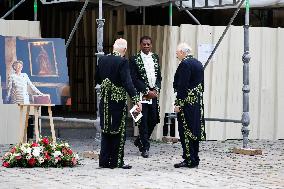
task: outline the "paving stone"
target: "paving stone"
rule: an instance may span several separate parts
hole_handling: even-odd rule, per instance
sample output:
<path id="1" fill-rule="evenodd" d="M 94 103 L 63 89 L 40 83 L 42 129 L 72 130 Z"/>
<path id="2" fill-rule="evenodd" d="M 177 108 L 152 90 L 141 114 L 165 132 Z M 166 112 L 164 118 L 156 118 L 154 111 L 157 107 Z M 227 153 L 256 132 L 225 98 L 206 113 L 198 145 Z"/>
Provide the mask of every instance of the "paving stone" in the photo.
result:
<path id="1" fill-rule="evenodd" d="M 242 141 L 235 140 L 221 141 L 209 141 L 201 142 L 200 149 L 200 157 L 201 161 L 198 169 L 186 169 L 188 168 L 174 169 L 173 164 L 182 161 L 181 157 L 182 151 L 180 142 L 172 144 L 157 142 L 152 142 L 149 158 L 142 158 L 138 150 L 133 144 L 133 140 L 127 140 L 125 147 L 125 162 L 133 166 L 131 170 L 115 169 L 102 169 L 98 167 L 98 160 L 81 157 L 81 165 L 73 168 L 30 168 L 26 169 L 18 168 L 8 168 L 0 167 L 0 188 L 58 188 L 126 188 L 142 189 L 143 188 L 195 188 L 238 189 L 242 188 L 251 189 L 284 188 L 284 152 L 283 148 L 284 144 L 283 140 L 272 141 L 258 140 L 250 141 L 249 147 L 263 150 L 263 155 L 251 156 L 231 153 L 233 148 L 238 148 L 242 146 Z M 86 151 L 92 151 L 99 152 L 100 145 L 100 141 L 96 139 L 70 139 L 66 141 L 71 145 L 72 149 L 80 154 Z M 0 145 L 0 156 L 3 156 L 9 149 L 12 145 Z"/>

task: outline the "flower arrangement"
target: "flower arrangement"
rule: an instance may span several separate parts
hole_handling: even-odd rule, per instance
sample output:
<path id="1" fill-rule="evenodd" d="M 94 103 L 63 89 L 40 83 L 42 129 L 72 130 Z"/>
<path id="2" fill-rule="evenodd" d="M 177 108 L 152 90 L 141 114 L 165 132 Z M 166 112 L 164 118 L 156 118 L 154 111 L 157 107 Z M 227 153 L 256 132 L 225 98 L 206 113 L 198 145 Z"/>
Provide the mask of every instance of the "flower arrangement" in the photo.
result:
<path id="1" fill-rule="evenodd" d="M 39 143 L 34 142 L 26 143 L 20 143 L 10 149 L 10 151 L 5 154 L 2 158 L 4 167 L 65 167 L 67 166 L 72 167 L 78 164 L 79 159 L 78 154 L 74 153 L 71 149 L 68 143 L 61 142 L 57 143 L 52 142 L 49 138 L 45 137 L 40 139 Z"/>

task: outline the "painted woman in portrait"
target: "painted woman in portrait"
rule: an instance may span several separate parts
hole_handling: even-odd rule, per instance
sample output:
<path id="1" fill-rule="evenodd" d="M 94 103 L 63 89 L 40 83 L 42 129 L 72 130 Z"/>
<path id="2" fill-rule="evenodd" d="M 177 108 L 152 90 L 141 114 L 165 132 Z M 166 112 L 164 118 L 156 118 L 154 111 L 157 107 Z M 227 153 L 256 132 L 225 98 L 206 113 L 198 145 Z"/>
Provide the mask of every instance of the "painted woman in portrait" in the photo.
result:
<path id="1" fill-rule="evenodd" d="M 33 84 L 26 73 L 22 73 L 23 66 L 23 62 L 18 60 L 17 60 L 13 62 L 12 67 L 15 73 L 13 73 L 9 76 L 7 90 L 6 103 L 19 104 L 30 104 L 29 95 L 29 89 L 28 91 L 29 87 L 33 93 L 39 95 L 45 95 L 39 91 Z"/>

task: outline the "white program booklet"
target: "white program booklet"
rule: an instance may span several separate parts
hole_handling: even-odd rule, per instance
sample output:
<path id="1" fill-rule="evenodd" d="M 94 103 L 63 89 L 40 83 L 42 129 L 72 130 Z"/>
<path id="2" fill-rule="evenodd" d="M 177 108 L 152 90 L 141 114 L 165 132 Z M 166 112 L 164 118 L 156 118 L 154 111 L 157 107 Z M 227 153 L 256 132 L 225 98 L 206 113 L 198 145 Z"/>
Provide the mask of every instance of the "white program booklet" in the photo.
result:
<path id="1" fill-rule="evenodd" d="M 149 99 L 143 98 L 143 94 L 141 92 L 140 95 L 140 102 L 146 104 L 152 104 L 152 99 Z"/>
<path id="2" fill-rule="evenodd" d="M 141 112 L 136 112 L 137 106 L 138 105 L 134 105 L 130 111 L 130 113 L 135 122 L 139 121 L 139 119 L 143 116 Z"/>

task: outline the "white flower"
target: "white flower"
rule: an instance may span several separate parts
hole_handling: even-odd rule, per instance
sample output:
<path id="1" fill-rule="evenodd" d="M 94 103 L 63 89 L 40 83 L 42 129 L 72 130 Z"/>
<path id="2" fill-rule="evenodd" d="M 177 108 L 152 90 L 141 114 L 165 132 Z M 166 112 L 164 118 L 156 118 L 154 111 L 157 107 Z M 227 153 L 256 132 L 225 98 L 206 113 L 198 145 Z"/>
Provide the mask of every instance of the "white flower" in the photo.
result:
<path id="1" fill-rule="evenodd" d="M 75 154 L 75 159 L 77 159 L 78 161 L 79 157 L 78 154 Z"/>
<path id="2" fill-rule="evenodd" d="M 36 157 L 40 156 L 40 152 L 43 151 L 39 148 L 41 147 L 33 147 L 33 150 L 32 155 Z"/>
<path id="3" fill-rule="evenodd" d="M 12 160 L 16 157 L 14 156 L 16 155 L 12 154 L 9 159 L 10 162 Z"/>
<path id="4" fill-rule="evenodd" d="M 31 154 L 31 150 L 33 150 L 29 147 L 26 148 L 25 146 L 21 146 L 21 148 L 20 148 L 23 153 L 26 154 Z"/>
<path id="5" fill-rule="evenodd" d="M 11 152 L 6 152 L 4 156 L 10 156 L 11 154 Z"/>
<path id="6" fill-rule="evenodd" d="M 30 155 L 29 153 L 26 157 L 27 160 L 31 159 L 32 157 L 31 153 Z"/>
<path id="7" fill-rule="evenodd" d="M 17 153 L 13 155 L 16 156 L 14 157 L 21 156 L 21 153 Z"/>
<path id="8" fill-rule="evenodd" d="M 63 154 L 59 151 L 55 151 L 52 155 L 56 158 L 57 157 L 62 155 Z"/>
<path id="9" fill-rule="evenodd" d="M 55 144 L 51 144 L 52 149 L 54 150 L 56 147 L 56 145 Z"/>
<path id="10" fill-rule="evenodd" d="M 44 158 L 40 157 L 39 156 L 38 160 L 41 165 L 44 161 Z"/>
<path id="11" fill-rule="evenodd" d="M 68 143 L 64 143 L 64 144 L 66 147 L 70 147 Z"/>
<path id="12" fill-rule="evenodd" d="M 20 150 L 24 152 L 26 149 L 26 148 L 23 144 L 20 148 Z"/>

